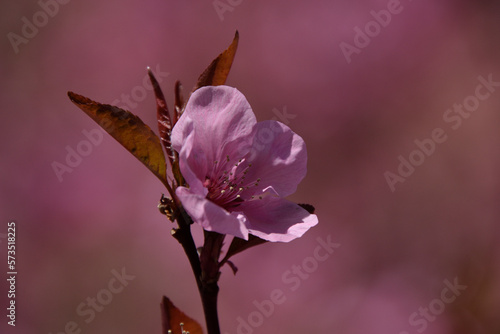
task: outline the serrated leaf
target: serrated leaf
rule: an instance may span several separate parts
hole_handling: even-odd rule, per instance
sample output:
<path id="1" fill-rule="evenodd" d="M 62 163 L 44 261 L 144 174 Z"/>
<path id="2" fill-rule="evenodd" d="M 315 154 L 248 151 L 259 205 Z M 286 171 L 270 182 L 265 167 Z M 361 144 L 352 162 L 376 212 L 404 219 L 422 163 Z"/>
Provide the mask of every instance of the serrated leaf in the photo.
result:
<path id="1" fill-rule="evenodd" d="M 172 164 L 175 159 L 175 154 L 171 144 L 171 139 L 172 123 L 170 115 L 164 95 L 159 84 L 154 75 L 148 66 L 148 73 L 150 80 L 152 84 L 156 99 L 157 109 L 157 114 L 158 128 L 160 136 L 160 140 L 165 148 L 166 152 L 171 164 Z"/>
<path id="2" fill-rule="evenodd" d="M 216 58 L 212 62 L 205 70 L 200 76 L 197 84 L 193 90 L 194 91 L 201 87 L 206 86 L 215 86 L 224 84 L 230 71 L 237 48 L 239 39 L 239 34 L 237 30 L 234 37 L 232 42 L 229 47 Z"/>
<path id="3" fill-rule="evenodd" d="M 163 333 L 167 334 L 170 329 L 173 334 L 179 334 L 183 333 L 180 324 L 183 323 L 183 330 L 192 334 L 203 334 L 201 326 L 194 320 L 188 316 L 174 305 L 167 296 L 163 296 L 162 303 L 161 302 L 162 321 Z"/>
<path id="4" fill-rule="evenodd" d="M 182 86 L 180 81 L 176 81 L 175 86 L 175 96 L 173 122 L 174 127 L 184 111 L 186 103 L 182 91 Z M 180 171 L 178 153 L 174 151 L 175 158 L 172 164 L 171 163 L 172 169 L 172 173 L 176 182 L 180 186 L 185 186 L 185 181 Z"/>
<path id="5" fill-rule="evenodd" d="M 184 110 L 185 106 L 185 100 L 182 91 L 182 86 L 180 82 L 181 81 L 176 81 L 175 86 L 175 99 L 174 118 L 173 120 L 174 126 L 182 114 Z"/>
<path id="6" fill-rule="evenodd" d="M 99 103 L 85 97 L 72 92 L 67 92 L 71 101 L 88 115 L 116 140 L 153 172 L 164 184 L 167 184 L 165 159 L 159 138 L 140 118 L 130 112 L 114 106 Z"/>

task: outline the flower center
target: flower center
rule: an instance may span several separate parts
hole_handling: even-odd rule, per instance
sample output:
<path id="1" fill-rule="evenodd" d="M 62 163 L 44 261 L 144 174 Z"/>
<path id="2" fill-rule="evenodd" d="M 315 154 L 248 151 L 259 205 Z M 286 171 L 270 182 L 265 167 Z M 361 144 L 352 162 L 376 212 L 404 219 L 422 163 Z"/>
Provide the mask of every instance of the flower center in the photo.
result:
<path id="1" fill-rule="evenodd" d="M 259 185 L 260 179 L 248 181 L 246 179 L 247 171 L 252 167 L 252 163 L 246 163 L 244 159 L 240 159 L 233 163 L 228 155 L 222 163 L 219 161 L 214 161 L 214 165 L 211 176 L 207 176 L 203 184 L 208 190 L 207 199 L 230 211 L 241 204 L 245 200 L 253 199 L 253 196 L 249 196 L 248 189 Z"/>

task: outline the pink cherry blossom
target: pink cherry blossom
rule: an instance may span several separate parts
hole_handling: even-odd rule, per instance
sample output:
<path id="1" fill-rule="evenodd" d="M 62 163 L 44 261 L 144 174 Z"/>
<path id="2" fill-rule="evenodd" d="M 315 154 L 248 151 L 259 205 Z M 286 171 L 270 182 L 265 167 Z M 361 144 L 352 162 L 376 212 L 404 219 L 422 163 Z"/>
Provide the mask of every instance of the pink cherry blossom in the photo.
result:
<path id="1" fill-rule="evenodd" d="M 294 193 L 299 183 L 306 175 L 307 153 L 304 141 L 287 126 L 277 121 L 257 122 L 254 114 L 244 95 L 236 89 L 228 86 L 208 86 L 196 90 L 189 99 L 183 114 L 172 131 L 172 143 L 175 150 L 179 153 L 180 169 L 189 187 L 177 187 L 176 193 L 187 213 L 206 230 L 248 239 L 248 233 L 269 241 L 288 242 L 303 235 L 308 229 L 318 223 L 317 216 L 308 212 L 298 205 L 283 198 Z"/>

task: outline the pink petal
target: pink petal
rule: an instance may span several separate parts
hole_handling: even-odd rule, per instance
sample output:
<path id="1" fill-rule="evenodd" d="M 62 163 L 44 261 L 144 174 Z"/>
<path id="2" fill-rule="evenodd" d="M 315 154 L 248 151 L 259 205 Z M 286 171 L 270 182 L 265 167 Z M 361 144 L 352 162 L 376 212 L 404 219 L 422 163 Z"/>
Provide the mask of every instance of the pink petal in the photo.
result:
<path id="1" fill-rule="evenodd" d="M 288 242 L 302 236 L 307 231 L 318 223 L 318 219 L 316 215 L 310 213 L 298 205 L 285 199 L 269 196 L 265 196 L 260 200 L 248 201 L 241 204 L 240 208 L 248 220 L 246 223 L 249 233 L 266 240 L 276 242 Z"/>
<path id="2" fill-rule="evenodd" d="M 248 151 L 248 147 L 251 141 L 253 131 L 256 121 L 254 113 L 244 95 L 234 88 L 226 86 L 207 86 L 196 90 L 189 99 L 183 114 L 175 126 L 172 133 L 172 143 L 175 150 L 180 152 L 187 137 L 194 131 L 195 137 L 193 145 L 202 148 L 208 161 L 212 162 L 224 160 L 229 153 L 233 155 L 236 153 L 241 156 L 230 156 L 230 160 L 237 160 Z"/>
<path id="3" fill-rule="evenodd" d="M 228 234 L 248 240 L 248 231 L 245 225 L 246 218 L 243 215 L 235 213 L 230 213 L 219 206 L 208 200 L 202 195 L 190 192 L 190 189 L 183 187 L 177 187 L 176 193 L 186 211 L 194 221 L 202 226 L 206 231 L 214 231 L 223 234 Z"/>
<path id="4" fill-rule="evenodd" d="M 202 180 L 204 180 L 208 172 L 207 159 L 204 152 L 201 148 L 194 145 L 195 136 L 193 132 L 187 137 L 179 154 L 179 165 L 185 180 L 190 186 L 190 192 L 205 196 L 208 191 L 203 185 Z"/>
<path id="5" fill-rule="evenodd" d="M 257 124 L 252 148 L 246 161 L 250 162 L 253 165 L 248 170 L 246 177 L 247 180 L 256 180 L 260 178 L 258 187 L 249 188 L 250 192 L 262 192 L 268 187 L 272 187 L 276 194 L 283 197 L 293 194 L 296 190 L 297 186 L 305 176 L 307 171 L 307 152 L 305 143 L 301 137 L 293 132 L 288 126 L 276 121 L 264 121 Z"/>

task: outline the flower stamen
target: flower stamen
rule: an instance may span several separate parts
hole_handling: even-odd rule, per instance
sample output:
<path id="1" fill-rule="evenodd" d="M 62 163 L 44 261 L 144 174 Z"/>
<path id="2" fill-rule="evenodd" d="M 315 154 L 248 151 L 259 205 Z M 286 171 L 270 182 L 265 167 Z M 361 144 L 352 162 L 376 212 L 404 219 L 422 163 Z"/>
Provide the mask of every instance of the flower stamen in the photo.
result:
<path id="1" fill-rule="evenodd" d="M 251 182 L 245 181 L 248 171 L 253 164 L 249 163 L 242 169 L 240 168 L 245 161 L 244 157 L 237 160 L 231 159 L 229 155 L 226 155 L 226 164 L 219 164 L 215 160 L 211 173 L 205 178 L 207 179 L 203 184 L 208 190 L 207 198 L 213 202 L 229 210 L 238 206 L 245 200 L 242 196 L 242 193 L 248 190 L 252 187 L 258 187 L 261 180 L 260 178 Z M 248 201 L 254 198 L 249 196 Z"/>

